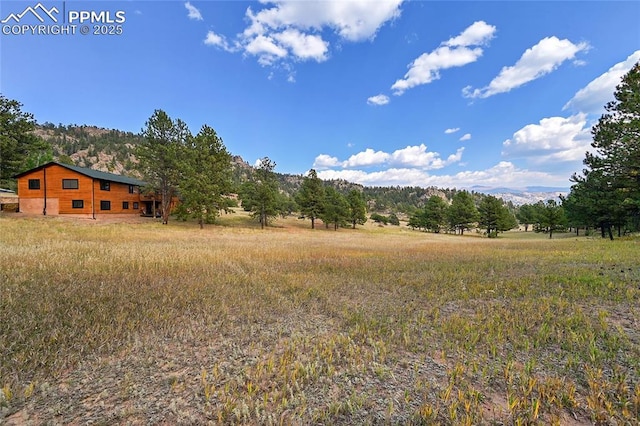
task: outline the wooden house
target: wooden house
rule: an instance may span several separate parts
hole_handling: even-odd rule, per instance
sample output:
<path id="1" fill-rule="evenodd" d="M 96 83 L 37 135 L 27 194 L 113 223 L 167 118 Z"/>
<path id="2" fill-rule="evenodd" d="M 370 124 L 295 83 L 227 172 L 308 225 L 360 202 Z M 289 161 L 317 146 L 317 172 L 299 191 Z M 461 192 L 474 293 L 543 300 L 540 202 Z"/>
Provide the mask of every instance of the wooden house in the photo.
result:
<path id="1" fill-rule="evenodd" d="M 133 178 L 55 162 L 51 162 L 16 175 L 20 212 L 32 214 L 55 215 L 70 215 L 94 218 L 101 215 L 130 215 L 151 214 L 159 205 L 159 201 L 152 197 L 142 195 L 140 189 L 146 183 Z"/>

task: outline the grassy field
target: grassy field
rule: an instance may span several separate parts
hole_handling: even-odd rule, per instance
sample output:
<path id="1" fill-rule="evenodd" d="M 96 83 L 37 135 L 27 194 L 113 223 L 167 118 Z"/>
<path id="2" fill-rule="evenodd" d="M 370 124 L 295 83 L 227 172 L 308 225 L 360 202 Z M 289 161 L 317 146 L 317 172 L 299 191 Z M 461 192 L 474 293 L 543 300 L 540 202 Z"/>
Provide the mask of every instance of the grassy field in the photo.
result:
<path id="1" fill-rule="evenodd" d="M 130 224 L 0 215 L 0 423 L 13 424 L 355 424 L 639 424 L 640 412 L 640 241 L 572 237 L 549 240 L 546 236 L 516 233 L 497 239 L 428 234 L 397 227 L 310 231 L 308 222 L 291 219 L 277 221 L 276 227 L 261 231 L 242 214 L 222 216 L 219 225 L 199 230 L 195 224 L 172 222 L 166 227 L 151 221 Z"/>

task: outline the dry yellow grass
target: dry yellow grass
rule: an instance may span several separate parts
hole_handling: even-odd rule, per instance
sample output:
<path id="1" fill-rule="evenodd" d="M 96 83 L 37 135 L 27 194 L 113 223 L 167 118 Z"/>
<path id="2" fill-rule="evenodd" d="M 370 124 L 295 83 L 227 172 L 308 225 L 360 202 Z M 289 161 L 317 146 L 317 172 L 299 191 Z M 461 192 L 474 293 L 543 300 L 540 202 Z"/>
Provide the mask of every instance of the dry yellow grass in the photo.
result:
<path id="1" fill-rule="evenodd" d="M 425 423 L 460 424 L 637 423 L 640 412 L 640 291 L 639 242 L 635 240 L 516 238 L 489 239 L 428 234 L 370 224 L 355 230 L 309 230 L 308 223 L 294 219 L 279 220 L 276 227 L 261 231 L 242 214 L 221 216 L 219 225 L 199 230 L 194 224 L 145 222 L 124 224 L 48 218 L 0 217 L 0 420 L 9 424 L 34 423 L 172 424 L 217 423 Z"/>

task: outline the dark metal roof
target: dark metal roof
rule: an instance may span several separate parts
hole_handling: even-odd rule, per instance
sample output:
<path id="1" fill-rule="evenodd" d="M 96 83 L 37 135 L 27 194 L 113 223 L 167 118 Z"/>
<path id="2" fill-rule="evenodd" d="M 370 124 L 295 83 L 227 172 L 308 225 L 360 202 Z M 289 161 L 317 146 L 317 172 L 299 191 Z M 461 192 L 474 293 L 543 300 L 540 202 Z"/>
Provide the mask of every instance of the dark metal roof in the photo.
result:
<path id="1" fill-rule="evenodd" d="M 31 172 L 45 168 L 51 165 L 57 165 L 95 179 L 138 186 L 145 186 L 146 182 L 133 178 L 100 171 L 61 163 L 53 161 L 29 170 L 14 176 L 14 178 L 18 178 Z"/>

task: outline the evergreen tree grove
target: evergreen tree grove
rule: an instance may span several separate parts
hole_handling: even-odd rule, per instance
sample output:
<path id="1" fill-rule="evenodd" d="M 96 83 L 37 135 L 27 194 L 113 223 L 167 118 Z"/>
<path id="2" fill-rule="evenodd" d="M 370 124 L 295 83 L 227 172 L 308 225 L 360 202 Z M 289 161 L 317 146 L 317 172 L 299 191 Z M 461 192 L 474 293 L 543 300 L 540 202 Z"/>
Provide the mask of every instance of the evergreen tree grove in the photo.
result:
<path id="1" fill-rule="evenodd" d="M 591 145 L 596 151 L 592 153 L 588 152 L 584 161 L 586 167 L 580 175 L 574 174 L 571 179 L 574 183 L 565 205 L 567 213 L 574 225 L 595 226 L 600 227 L 603 238 L 606 234 L 613 240 L 612 228 L 616 227 L 620 235 L 622 228 L 637 230 L 640 222 L 640 63 L 636 63 L 624 77 L 614 93 L 615 100 L 605 106 L 606 112 L 592 129 L 593 141 Z M 574 223 L 577 219 L 585 222 L 581 224 Z"/>

